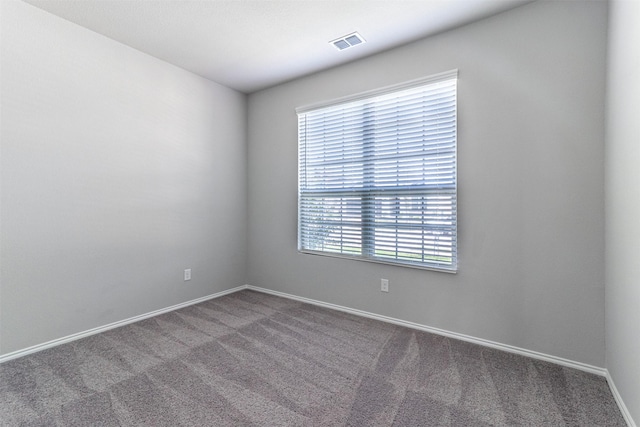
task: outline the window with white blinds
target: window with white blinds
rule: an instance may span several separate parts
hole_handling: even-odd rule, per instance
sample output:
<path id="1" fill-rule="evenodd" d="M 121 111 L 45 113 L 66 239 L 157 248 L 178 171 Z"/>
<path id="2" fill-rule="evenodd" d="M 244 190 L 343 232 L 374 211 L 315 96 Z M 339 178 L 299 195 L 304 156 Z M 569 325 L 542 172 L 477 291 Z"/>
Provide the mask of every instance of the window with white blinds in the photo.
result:
<path id="1" fill-rule="evenodd" d="M 302 252 L 345 257 L 448 271 L 457 271 L 456 102 L 457 70 L 402 85 L 345 99 L 326 105 L 298 109 L 299 163 L 298 224 L 298 250 Z"/>

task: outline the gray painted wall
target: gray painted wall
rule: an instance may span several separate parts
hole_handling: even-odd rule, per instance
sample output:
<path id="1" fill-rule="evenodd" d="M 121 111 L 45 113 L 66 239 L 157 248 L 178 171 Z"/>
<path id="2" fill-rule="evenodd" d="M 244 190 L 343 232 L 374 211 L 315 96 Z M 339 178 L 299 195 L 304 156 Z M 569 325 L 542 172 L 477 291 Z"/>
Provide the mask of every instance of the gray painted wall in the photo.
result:
<path id="1" fill-rule="evenodd" d="M 606 366 L 630 413 L 636 422 L 640 422 L 640 219 L 640 124 L 638 117 L 640 106 L 640 46 L 637 42 L 640 38 L 640 2 L 624 1 L 612 1 L 610 5 L 608 67 L 606 163 L 606 345 Z"/>
<path id="2" fill-rule="evenodd" d="M 1 232 L 0 355 L 244 284 L 246 267 L 246 96 L 151 57 L 23 3 L 2 0 Z M 193 280 L 183 283 L 184 268 L 192 268 Z"/>
<path id="3" fill-rule="evenodd" d="M 248 191 L 249 195 L 249 284 L 377 313 L 598 366 L 604 367 L 604 104 L 607 7 L 605 2 L 535 2 L 512 11 L 374 56 L 249 95 Z M 460 270 L 457 275 L 302 254 L 296 252 L 297 144 L 295 108 L 453 69 L 459 68 L 459 246 Z M 380 278 L 390 278 L 390 293 L 380 293 Z"/>

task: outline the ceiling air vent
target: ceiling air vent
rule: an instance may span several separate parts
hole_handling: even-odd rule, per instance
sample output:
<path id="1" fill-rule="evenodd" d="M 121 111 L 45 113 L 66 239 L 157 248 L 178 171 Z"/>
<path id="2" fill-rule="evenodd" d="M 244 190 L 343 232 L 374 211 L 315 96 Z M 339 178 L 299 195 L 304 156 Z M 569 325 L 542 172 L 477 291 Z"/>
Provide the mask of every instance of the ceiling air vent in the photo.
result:
<path id="1" fill-rule="evenodd" d="M 366 41 L 356 32 L 355 32 L 348 35 L 341 37 L 330 42 L 332 44 L 339 50 L 344 50 L 351 47 L 364 43 Z"/>

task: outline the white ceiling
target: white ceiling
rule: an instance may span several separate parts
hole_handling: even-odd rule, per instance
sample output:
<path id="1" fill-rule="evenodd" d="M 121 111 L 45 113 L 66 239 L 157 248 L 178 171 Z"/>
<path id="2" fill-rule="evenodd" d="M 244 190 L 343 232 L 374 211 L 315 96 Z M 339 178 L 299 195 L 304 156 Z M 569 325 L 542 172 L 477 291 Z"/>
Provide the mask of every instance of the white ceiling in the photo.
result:
<path id="1" fill-rule="evenodd" d="M 397 46 L 519 6 L 532 0 L 23 0 L 28 3 L 139 50 L 229 87 L 248 93 Z M 367 43 L 340 52 L 327 42 L 355 31 L 359 32 Z"/>

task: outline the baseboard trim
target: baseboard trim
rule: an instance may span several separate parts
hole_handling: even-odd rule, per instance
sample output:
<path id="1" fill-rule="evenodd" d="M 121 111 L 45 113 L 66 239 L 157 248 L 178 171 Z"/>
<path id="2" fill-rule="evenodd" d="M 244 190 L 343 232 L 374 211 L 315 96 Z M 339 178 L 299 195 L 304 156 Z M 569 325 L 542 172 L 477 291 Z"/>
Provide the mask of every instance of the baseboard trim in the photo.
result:
<path id="1" fill-rule="evenodd" d="M 334 304 L 311 299 L 255 286 L 251 285 L 245 285 L 247 289 L 282 297 L 352 314 L 402 326 L 468 342 L 520 355 L 595 374 L 601 376 L 606 376 L 606 369 L 575 361 L 534 351 L 458 333 L 403 320 Z"/>
<path id="2" fill-rule="evenodd" d="M 606 376 L 607 382 L 617 404 L 626 422 L 629 427 L 637 427 L 637 426 L 623 400 L 616 387 L 613 379 L 610 374 L 611 373 L 606 369 Z"/>
<path id="3" fill-rule="evenodd" d="M 606 368 L 602 368 L 563 358 L 542 353 L 475 337 L 398 319 L 369 312 L 298 296 L 251 285 L 245 285 L 244 289 L 248 289 L 315 305 L 360 316 L 436 334 L 516 354 L 587 372 L 605 377 L 616 402 L 626 422 L 629 427 L 637 427 L 630 413 L 616 387 L 612 377 Z"/>
<path id="4" fill-rule="evenodd" d="M 165 313 L 247 289 L 319 306 L 381 321 L 456 339 L 548 362 L 591 373 L 605 377 L 617 404 L 625 420 L 629 427 L 637 427 L 616 387 L 614 382 L 608 370 L 579 362 L 530 350 L 441 329 L 348 307 L 272 290 L 251 285 L 243 285 L 213 294 L 115 322 L 9 353 L 0 356 L 1 363 L 103 332 Z"/>
<path id="5" fill-rule="evenodd" d="M 182 303 L 143 314 L 77 333 L 9 353 L 0 356 L 0 363 L 1 363 L 37 352 L 63 344 L 90 336 L 142 320 L 172 311 L 209 300 L 221 297 L 247 288 L 247 284 L 233 288 Z"/>
<path id="6" fill-rule="evenodd" d="M 606 369 L 559 357 L 475 337 L 446 330 L 360 310 L 273 290 L 250 285 L 244 285 L 168 307 L 143 314 L 67 336 L 6 354 L 0 356 L 0 363 L 73 341 L 162 314 L 195 304 L 220 297 L 246 289 L 282 297 L 356 315 L 431 333 L 456 339 L 545 361 L 606 377 L 610 384 L 614 384 Z M 621 402 L 620 396 L 615 389 L 614 396 Z M 625 406 L 625 416 L 629 416 Z"/>

